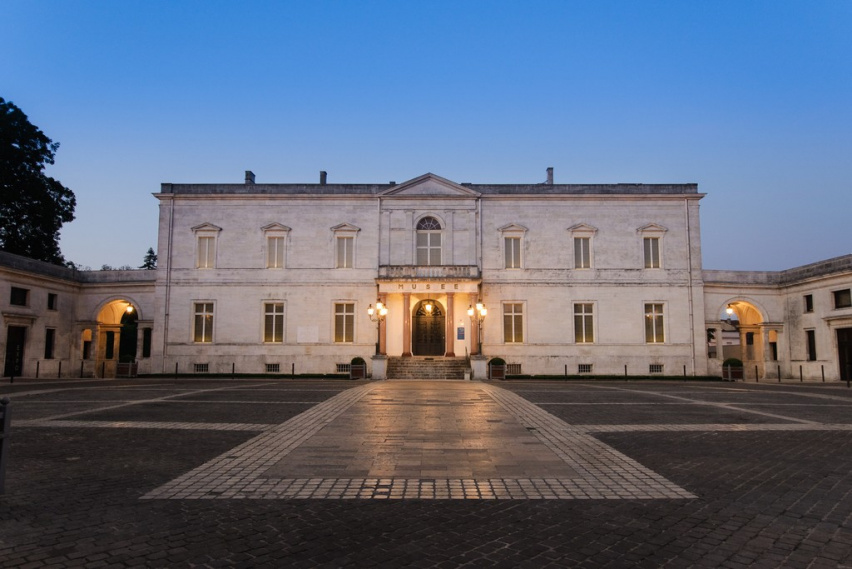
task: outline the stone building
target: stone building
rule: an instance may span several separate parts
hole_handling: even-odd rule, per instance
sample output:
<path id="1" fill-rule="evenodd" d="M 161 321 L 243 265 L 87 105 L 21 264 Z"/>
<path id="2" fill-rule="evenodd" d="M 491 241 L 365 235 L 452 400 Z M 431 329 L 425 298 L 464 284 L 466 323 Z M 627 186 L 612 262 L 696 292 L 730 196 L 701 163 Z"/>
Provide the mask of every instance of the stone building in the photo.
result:
<path id="1" fill-rule="evenodd" d="M 722 352 L 708 346 L 708 329 L 720 333 L 725 318 L 736 322 L 748 377 L 798 377 L 834 380 L 846 377 L 852 321 L 849 292 L 852 281 L 852 255 L 782 272 L 702 271 L 698 189 L 696 184 L 555 184 L 549 168 L 546 182 L 538 184 L 460 184 L 429 173 L 399 184 L 329 184 L 324 172 L 317 184 L 258 184 L 250 171 L 240 184 L 163 184 L 159 193 L 159 268 L 155 271 L 72 272 L 5 254 L 0 256 L 2 333 L 0 347 L 6 354 L 6 373 L 55 373 L 61 361 L 65 372 L 111 376 L 122 351 L 130 350 L 142 373 L 333 373 L 347 369 L 353 356 L 366 358 L 374 378 L 400 375 L 407 362 L 418 361 L 420 376 L 449 361 L 483 376 L 487 357 L 505 358 L 510 373 L 552 375 L 720 375 Z M 118 345 L 130 313 L 136 342 Z"/>

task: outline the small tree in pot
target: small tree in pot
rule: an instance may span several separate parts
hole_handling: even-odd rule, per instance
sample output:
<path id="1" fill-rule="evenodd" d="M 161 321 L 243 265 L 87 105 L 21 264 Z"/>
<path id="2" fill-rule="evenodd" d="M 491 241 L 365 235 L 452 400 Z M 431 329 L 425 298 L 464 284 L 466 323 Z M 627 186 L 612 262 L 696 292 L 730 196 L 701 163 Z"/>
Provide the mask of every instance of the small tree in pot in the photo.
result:
<path id="1" fill-rule="evenodd" d="M 356 357 L 351 360 L 350 367 L 350 379 L 362 379 L 366 378 L 366 363 L 364 359 L 360 357 Z"/>
<path id="2" fill-rule="evenodd" d="M 732 380 L 743 379 L 744 375 L 743 373 L 744 369 L 742 361 L 736 358 L 727 358 L 723 363 L 723 379 Z"/>
<path id="3" fill-rule="evenodd" d="M 489 379 L 505 379 L 506 367 L 506 362 L 501 358 L 497 357 L 493 358 L 489 361 Z"/>

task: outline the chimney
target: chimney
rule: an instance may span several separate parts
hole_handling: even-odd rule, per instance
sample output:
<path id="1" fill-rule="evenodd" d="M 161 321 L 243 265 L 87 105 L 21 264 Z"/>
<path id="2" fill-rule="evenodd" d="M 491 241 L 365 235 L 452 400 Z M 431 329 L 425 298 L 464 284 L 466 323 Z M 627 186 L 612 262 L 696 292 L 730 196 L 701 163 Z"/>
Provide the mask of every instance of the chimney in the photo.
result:
<path id="1" fill-rule="evenodd" d="M 552 167 L 548 167 L 547 170 L 547 179 L 546 184 L 549 185 L 553 185 L 554 182 L 553 177 L 553 172 L 554 168 Z"/>
<path id="2" fill-rule="evenodd" d="M 390 186 L 394 186 L 396 185 L 396 181 L 390 181 L 389 184 Z"/>
<path id="3" fill-rule="evenodd" d="M 326 185 L 327 181 L 327 172 L 325 171 L 320 171 L 320 185 Z"/>
<path id="4" fill-rule="evenodd" d="M 246 171 L 245 172 L 245 184 L 248 185 L 254 185 L 255 183 L 255 175 L 252 171 L 248 170 Z"/>

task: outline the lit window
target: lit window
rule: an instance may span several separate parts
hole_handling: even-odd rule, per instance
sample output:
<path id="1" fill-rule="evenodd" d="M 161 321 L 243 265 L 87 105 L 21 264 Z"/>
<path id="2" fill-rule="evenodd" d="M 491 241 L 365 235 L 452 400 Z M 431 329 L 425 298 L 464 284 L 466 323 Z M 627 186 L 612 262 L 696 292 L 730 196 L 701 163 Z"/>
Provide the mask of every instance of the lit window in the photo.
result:
<path id="1" fill-rule="evenodd" d="M 521 268 L 521 237 L 504 237 L 505 261 L 505 268 L 510 269 L 517 269 Z"/>
<path id="2" fill-rule="evenodd" d="M 664 334 L 664 327 L 663 304 L 645 304 L 645 335 L 646 343 L 664 343 L 665 339 Z"/>
<path id="3" fill-rule="evenodd" d="M 579 303 L 574 305 L 574 316 L 575 338 L 575 343 L 594 343 L 593 315 L 593 304 L 589 303 Z"/>
<path id="4" fill-rule="evenodd" d="M 335 303 L 334 343 L 350 343 L 354 341 L 354 303 Z"/>
<path id="5" fill-rule="evenodd" d="M 416 265 L 441 265 L 442 261 L 441 248 L 442 241 L 441 226 L 437 219 L 433 217 L 425 217 L 418 222 L 416 230 Z"/>
<path id="6" fill-rule="evenodd" d="M 507 303 L 503 305 L 504 315 L 504 343 L 521 343 L 524 341 L 523 326 L 523 303 Z"/>
<path id="7" fill-rule="evenodd" d="M 283 343 L 284 316 L 284 303 L 265 303 L 264 330 L 264 342 L 269 343 Z"/>
<path id="8" fill-rule="evenodd" d="M 208 343 L 212 342 L 213 334 L 213 319 L 214 307 L 213 303 L 194 303 L 194 342 L 199 343 Z"/>

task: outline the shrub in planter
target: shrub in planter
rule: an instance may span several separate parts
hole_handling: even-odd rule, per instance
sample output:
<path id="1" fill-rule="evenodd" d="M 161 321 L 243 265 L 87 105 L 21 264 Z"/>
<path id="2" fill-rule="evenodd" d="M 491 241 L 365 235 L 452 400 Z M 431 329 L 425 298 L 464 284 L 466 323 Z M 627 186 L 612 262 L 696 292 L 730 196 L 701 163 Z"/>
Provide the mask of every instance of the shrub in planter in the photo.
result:
<path id="1" fill-rule="evenodd" d="M 360 357 L 356 357 L 351 360 L 350 365 L 350 379 L 362 379 L 366 378 L 366 363 L 364 359 Z"/>
<path id="2" fill-rule="evenodd" d="M 728 358 L 723 362 L 723 366 L 742 367 L 743 367 L 743 362 L 740 360 L 736 358 Z"/>
<path id="3" fill-rule="evenodd" d="M 722 371 L 723 379 L 732 380 L 743 379 L 743 372 L 744 370 L 742 361 L 736 358 L 727 358 L 722 365 Z"/>
<path id="4" fill-rule="evenodd" d="M 489 379 L 505 379 L 506 363 L 502 358 L 496 357 L 490 360 L 488 365 L 489 369 Z"/>

